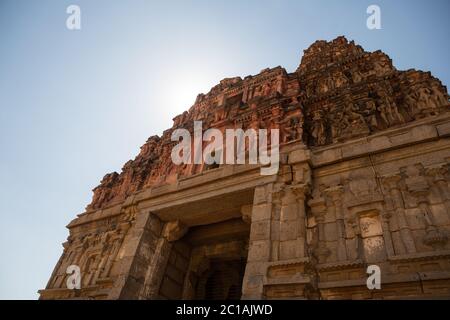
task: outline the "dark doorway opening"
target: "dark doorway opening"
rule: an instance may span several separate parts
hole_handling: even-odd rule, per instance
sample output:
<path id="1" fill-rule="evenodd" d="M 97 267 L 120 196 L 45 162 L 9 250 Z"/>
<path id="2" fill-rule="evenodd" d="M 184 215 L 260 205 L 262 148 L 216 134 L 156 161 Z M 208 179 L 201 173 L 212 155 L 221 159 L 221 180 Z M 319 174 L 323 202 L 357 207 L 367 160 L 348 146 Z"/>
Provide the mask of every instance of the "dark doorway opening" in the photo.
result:
<path id="1" fill-rule="evenodd" d="M 245 259 L 240 259 L 238 260 L 213 260 L 210 264 L 210 268 L 206 271 L 204 273 L 199 280 L 197 288 L 197 298 L 209 300 L 237 300 L 241 298 L 242 286 L 246 263 Z"/>

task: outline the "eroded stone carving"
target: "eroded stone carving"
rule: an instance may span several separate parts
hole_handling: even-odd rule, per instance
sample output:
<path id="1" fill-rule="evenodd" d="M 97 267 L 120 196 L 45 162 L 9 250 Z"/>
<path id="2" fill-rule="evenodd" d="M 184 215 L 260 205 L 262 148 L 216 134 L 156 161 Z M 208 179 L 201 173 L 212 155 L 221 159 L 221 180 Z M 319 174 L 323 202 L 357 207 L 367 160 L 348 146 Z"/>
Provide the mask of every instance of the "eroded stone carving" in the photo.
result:
<path id="1" fill-rule="evenodd" d="M 379 51 L 370 53 L 341 36 L 330 42 L 318 41 L 305 51 L 299 68 L 290 74 L 280 67 L 262 70 L 258 75 L 223 79 L 206 94 L 199 94 L 193 106 L 187 111 L 173 118 L 173 126 L 158 136 L 150 137 L 135 158 L 124 165 L 120 173 L 107 174 L 94 191 L 92 202 L 69 226 L 70 235 L 46 290 L 41 291 L 41 298 L 145 299 L 206 297 L 206 284 L 213 278 L 227 283 L 219 288 L 220 297 L 337 299 L 409 297 L 450 296 L 448 273 L 450 214 L 450 156 L 447 138 L 450 133 L 448 115 L 449 107 L 447 89 L 429 73 L 412 70 L 397 71 L 388 56 Z M 193 120 L 202 120 L 205 128 L 280 129 L 280 170 L 276 176 L 256 177 L 252 169 L 200 164 L 175 166 L 169 157 L 172 148 L 171 133 L 178 128 L 184 128 L 193 133 Z M 379 264 L 388 275 L 387 290 L 377 293 L 369 292 L 361 285 L 366 277 L 365 268 L 370 263 Z M 65 288 L 66 269 L 69 264 L 79 264 L 83 275 L 82 291 L 73 292 Z M 224 213 L 220 208 L 222 190 L 228 190 L 223 205 Z M 230 223 L 228 230 L 220 223 Z M 429 271 L 434 280 L 427 281 Z"/>

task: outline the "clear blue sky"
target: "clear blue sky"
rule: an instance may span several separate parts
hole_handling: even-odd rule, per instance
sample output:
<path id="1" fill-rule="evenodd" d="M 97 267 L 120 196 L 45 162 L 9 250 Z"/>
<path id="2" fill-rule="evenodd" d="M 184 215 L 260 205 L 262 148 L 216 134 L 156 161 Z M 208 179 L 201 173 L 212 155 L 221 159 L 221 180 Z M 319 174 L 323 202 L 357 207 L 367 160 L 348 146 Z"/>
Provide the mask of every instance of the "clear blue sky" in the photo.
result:
<path id="1" fill-rule="evenodd" d="M 62 251 L 61 244 L 69 234 L 65 227 L 90 201 L 93 189 L 106 172 L 119 171 L 127 160 L 134 157 L 147 138 L 171 126 L 173 117 L 190 107 L 198 93 L 207 91 L 224 77 L 241 76 L 258 73 L 263 68 L 281 65 L 291 72 L 298 66 L 303 50 L 317 39 L 330 40 L 342 34 L 360 44 L 367 50 L 381 49 L 390 55 L 398 69 L 415 68 L 430 71 L 446 84 L 450 85 L 449 62 L 449 1 L 363 1 L 284 1 L 280 0 L 204 1 L 160 1 L 44 0 L 38 1 L 0 0 L 0 298 L 36 299 L 37 290 L 44 287 Z M 82 30 L 70 32 L 66 27 L 66 7 L 74 3 L 81 7 Z M 366 9 L 371 3 L 381 6 L 382 29 L 370 31 L 366 26 Z"/>

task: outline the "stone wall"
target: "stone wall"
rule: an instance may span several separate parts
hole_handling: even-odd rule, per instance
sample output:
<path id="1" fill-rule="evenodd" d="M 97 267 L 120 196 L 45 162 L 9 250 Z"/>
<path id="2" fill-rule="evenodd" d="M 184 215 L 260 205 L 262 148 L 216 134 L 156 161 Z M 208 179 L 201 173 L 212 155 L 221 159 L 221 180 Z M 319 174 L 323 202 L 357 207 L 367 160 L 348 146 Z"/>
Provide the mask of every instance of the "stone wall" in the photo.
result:
<path id="1" fill-rule="evenodd" d="M 448 205 L 449 188 L 450 148 L 449 132 L 450 114 L 379 134 L 372 137 L 312 150 L 300 149 L 288 152 L 288 160 L 293 172 L 292 181 L 286 180 L 256 188 L 253 209 L 249 254 L 244 285 L 244 298 L 291 298 L 330 299 L 440 297 L 450 297 L 450 244 L 448 240 L 450 228 L 450 211 Z M 382 272 L 382 290 L 369 291 L 366 286 L 366 267 L 373 264 L 379 265 Z"/>
<path id="2" fill-rule="evenodd" d="M 330 42 L 318 41 L 305 51 L 299 68 L 292 74 L 279 67 L 263 70 L 256 76 L 224 79 L 206 94 L 200 94 L 195 103 L 188 111 L 174 118 L 174 125 L 160 136 L 151 136 L 136 158 L 126 163 L 121 173 L 107 174 L 94 192 L 92 203 L 68 225 L 70 236 L 45 290 L 41 290 L 41 299 L 128 299 L 195 298 L 198 279 L 213 257 L 232 254 L 233 259 L 247 259 L 242 289 L 242 298 L 356 299 L 361 298 L 450 297 L 450 172 L 450 106 L 446 87 L 429 73 L 414 70 L 397 71 L 387 55 L 379 51 L 371 53 L 341 37 Z M 192 129 L 193 120 L 203 120 L 207 128 L 280 129 L 280 170 L 276 176 L 259 176 L 259 166 L 209 166 L 204 164 L 176 166 L 170 161 L 171 132 L 178 128 Z M 188 240 L 190 231 L 201 225 L 210 226 L 217 232 L 217 242 L 192 246 Z M 369 291 L 366 286 L 366 267 L 377 264 L 382 270 L 382 289 Z M 66 269 L 70 264 L 81 267 L 82 285 L 81 290 L 68 290 Z M 250 225 L 235 224 L 236 229 L 216 226 L 241 218 Z"/>

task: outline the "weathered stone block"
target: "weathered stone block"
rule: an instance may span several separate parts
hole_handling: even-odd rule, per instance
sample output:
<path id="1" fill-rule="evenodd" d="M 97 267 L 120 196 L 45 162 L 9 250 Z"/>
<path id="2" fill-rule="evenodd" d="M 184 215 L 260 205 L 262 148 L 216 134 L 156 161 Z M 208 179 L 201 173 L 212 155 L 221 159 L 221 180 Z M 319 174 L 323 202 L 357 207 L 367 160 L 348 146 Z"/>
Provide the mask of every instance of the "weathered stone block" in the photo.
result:
<path id="1" fill-rule="evenodd" d="M 255 222 L 263 220 L 267 220 L 271 219 L 272 209 L 272 204 L 260 204 L 258 205 L 254 205 L 252 211 L 252 218 L 251 220 Z"/>
<path id="2" fill-rule="evenodd" d="M 260 186 L 255 188 L 254 199 L 254 205 L 256 205 L 268 202 L 270 199 L 269 200 L 268 189 L 267 191 L 268 186 L 264 185 L 266 186 Z"/>
<path id="3" fill-rule="evenodd" d="M 325 234 L 325 240 L 328 241 L 336 241 L 338 237 L 337 232 L 337 226 L 335 222 L 330 222 L 332 223 L 328 223 L 324 224 Z"/>
<path id="4" fill-rule="evenodd" d="M 299 234 L 299 226 L 298 221 L 289 221 L 285 222 L 280 222 L 280 239 L 281 241 L 288 240 L 292 240 L 297 238 Z"/>
<path id="5" fill-rule="evenodd" d="M 249 245 L 248 261 L 268 261 L 270 257 L 270 241 L 268 240 L 259 240 L 255 241 L 251 241 Z"/>
<path id="6" fill-rule="evenodd" d="M 270 228 L 271 224 L 269 219 L 264 221 L 260 221 L 252 222 L 250 236 L 250 240 L 270 240 Z"/>
<path id="7" fill-rule="evenodd" d="M 317 41 L 307 50 L 297 71 L 289 74 L 281 67 L 263 70 L 260 75 L 244 78 L 227 78 L 205 95 L 200 94 L 191 110 L 174 118 L 174 125 L 160 137 L 153 136 L 145 143 L 137 157 L 126 164 L 121 172 L 106 175 L 94 192 L 93 199 L 87 210 L 69 224 L 70 237 L 64 246 L 65 251 L 41 297 L 45 299 L 73 298 L 75 294 L 65 289 L 66 267 L 79 261 L 86 278 L 79 298 L 168 298 L 207 298 L 206 282 L 225 298 L 231 286 L 240 287 L 242 278 L 243 298 L 305 298 L 346 299 L 416 297 L 449 297 L 450 218 L 448 213 L 450 148 L 450 113 L 446 88 L 428 73 L 412 70 L 404 72 L 396 70 L 387 56 L 380 52 L 369 53 L 340 36 L 331 42 Z M 280 128 L 280 166 L 277 175 L 261 176 L 259 165 L 175 165 L 169 157 L 174 144 L 170 137 L 174 128 L 190 128 L 194 119 L 205 121 L 203 128 Z M 365 287 L 366 267 L 370 262 L 382 268 L 382 290 L 369 292 Z"/>
<path id="8" fill-rule="evenodd" d="M 297 240 L 287 240 L 285 241 L 280 241 L 280 260 L 284 260 L 293 259 L 297 257 Z"/>

